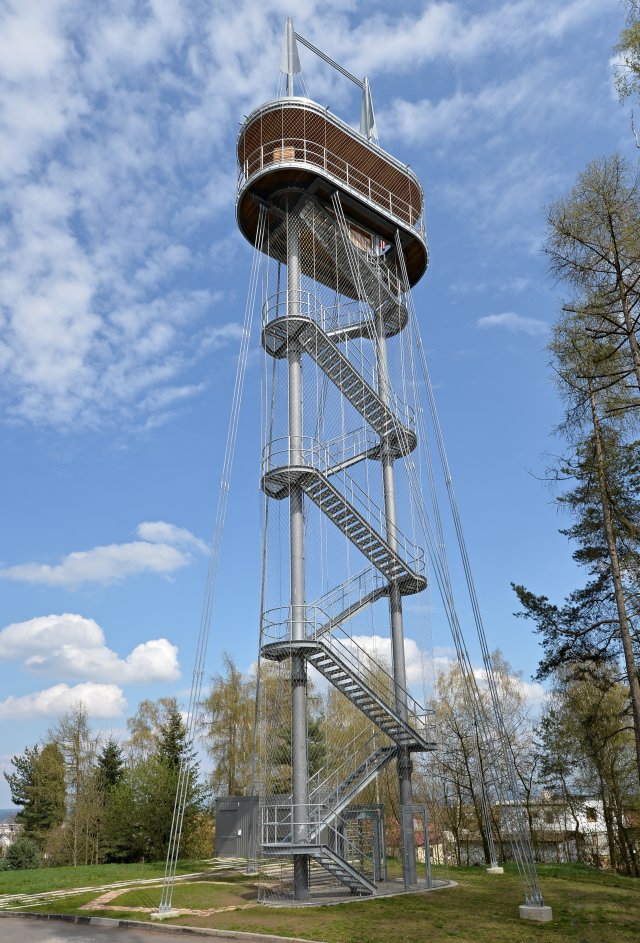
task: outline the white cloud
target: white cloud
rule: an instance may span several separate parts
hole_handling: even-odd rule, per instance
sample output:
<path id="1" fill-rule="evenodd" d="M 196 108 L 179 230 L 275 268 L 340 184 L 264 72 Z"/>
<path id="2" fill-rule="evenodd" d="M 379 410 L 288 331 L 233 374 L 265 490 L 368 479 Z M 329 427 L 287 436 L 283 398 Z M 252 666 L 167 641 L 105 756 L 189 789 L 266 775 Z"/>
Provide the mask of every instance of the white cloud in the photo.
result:
<path id="1" fill-rule="evenodd" d="M 97 684 L 89 681 L 70 687 L 65 684 L 59 684 L 44 690 L 23 696 L 10 696 L 0 703 L 0 719 L 23 719 L 33 717 L 46 717 L 51 718 L 70 710 L 81 701 L 86 706 L 88 714 L 92 717 L 113 717 L 121 715 L 128 704 L 121 689 L 113 684 Z"/>
<path id="2" fill-rule="evenodd" d="M 315 41 L 358 74 L 376 75 L 387 72 L 399 73 L 414 70 L 423 63 L 437 61 L 471 62 L 487 56 L 495 56 L 499 53 L 530 53 L 535 46 L 560 40 L 569 31 L 602 15 L 606 9 L 615 10 L 618 0 L 574 0 L 558 5 L 557 0 L 506 0 L 506 2 L 472 6 L 473 13 L 465 11 L 460 3 L 446 2 L 424 3 L 419 14 L 384 13 L 367 17 L 356 29 L 350 30 L 344 18 L 337 19 L 332 27 L 323 21 Z"/>
<path id="3" fill-rule="evenodd" d="M 206 255 L 201 249 L 202 227 L 233 204 L 233 149 L 220 133 L 211 134 L 213 115 L 209 114 L 198 148 L 187 130 L 189 112 L 201 105 L 205 84 L 181 54 L 198 50 L 207 60 L 207 74 L 221 101 L 229 90 L 210 56 L 208 31 L 202 29 L 202 12 L 175 0 L 157 0 L 142 7 L 131 2 L 101 4 L 88 16 L 68 0 L 24 0 L 4 12 L 0 50 L 0 239 L 4 265 L 0 274 L 0 320 L 2 324 L 0 396 L 7 419 L 79 428 L 111 417 L 141 425 L 152 415 L 156 425 L 178 413 L 176 406 L 202 391 L 204 383 L 180 383 L 181 374 L 237 337 L 238 325 L 222 326 L 213 345 L 207 323 L 223 295 L 195 285 L 207 271 Z M 224 168 L 212 155 L 225 147 Z M 214 186 L 210 169 L 214 165 L 222 185 Z"/>
<path id="4" fill-rule="evenodd" d="M 189 563 L 189 556 L 171 546 L 142 542 L 97 546 L 90 550 L 70 553 L 57 565 L 33 563 L 20 564 L 0 569 L 0 578 L 20 582 L 76 588 L 85 583 L 110 584 L 141 573 L 150 572 L 167 576 Z"/>
<path id="5" fill-rule="evenodd" d="M 354 635 L 352 641 L 369 655 L 376 662 L 390 672 L 392 662 L 391 637 L 374 634 L 372 635 Z M 408 688 L 413 688 L 420 685 L 427 670 L 426 659 L 414 639 L 406 637 L 404 641 L 406 675 Z M 349 639 L 343 642 L 349 647 Z"/>
<path id="6" fill-rule="evenodd" d="M 176 680 L 180 674 L 177 647 L 164 638 L 151 640 L 138 645 L 123 659 L 106 646 L 104 632 L 97 623 L 78 614 L 65 613 L 34 618 L 24 622 L 10 624 L 0 631 L 0 660 L 23 660 L 26 668 L 41 673 L 66 677 L 80 677 L 91 680 L 126 683 Z"/>
<path id="7" fill-rule="evenodd" d="M 165 543 L 170 545 L 191 547 L 202 553 L 208 553 L 208 548 L 205 542 L 194 535 L 187 529 L 163 521 L 143 522 L 135 529 L 141 539 L 153 543 Z"/>
<path id="8" fill-rule="evenodd" d="M 523 316 L 513 312 L 504 312 L 502 313 L 489 315 L 482 317 L 477 320 L 477 327 L 481 329 L 499 328 L 503 328 L 512 333 L 524 333 L 533 336 L 541 336 L 547 334 L 550 326 L 545 322 L 539 319 Z"/>
<path id="9" fill-rule="evenodd" d="M 520 70 L 511 78 L 504 78 L 465 90 L 458 87 L 450 96 L 434 100 L 423 98 L 418 100 L 396 99 L 378 114 L 378 122 L 385 137 L 414 144 L 428 142 L 432 149 L 442 149 L 444 145 L 462 141 L 475 143 L 480 139 L 485 148 L 495 139 L 504 147 L 502 135 L 533 134 L 538 129 L 548 130 L 553 123 L 565 121 L 568 107 L 577 112 L 583 109 L 587 113 L 587 105 L 580 101 L 580 88 L 576 79 L 570 78 L 553 61 L 542 61 Z"/>
<path id="10" fill-rule="evenodd" d="M 86 583 L 111 584 L 129 577 L 145 573 L 153 573 L 167 577 L 192 562 L 191 548 L 206 553 L 206 544 L 185 529 L 163 522 L 147 522 L 140 525 L 138 530 L 146 539 L 127 543 L 99 546 L 89 550 L 73 552 L 64 557 L 59 564 L 29 563 L 0 567 L 0 579 L 74 589 Z"/>
<path id="11" fill-rule="evenodd" d="M 538 682 L 528 682 L 518 677 L 515 682 L 519 687 L 527 703 L 536 709 L 541 708 L 550 696 L 543 686 Z"/>
<path id="12" fill-rule="evenodd" d="M 178 414 L 189 398 L 203 391 L 205 380 L 192 374 L 201 361 L 238 338 L 240 327 L 234 323 L 210 331 L 211 314 L 231 299 L 211 289 L 211 226 L 223 212 L 232 219 L 235 171 L 233 142 L 238 120 L 275 88 L 285 9 L 280 0 L 239 0 L 233 5 L 169 0 L 103 2 L 90 8 L 67 0 L 23 0 L 4 9 L 0 45 L 0 246 L 4 263 L 0 275 L 0 403 L 6 420 L 76 428 L 113 420 L 151 429 Z M 502 0 L 479 10 L 451 2 L 425 2 L 408 14 L 401 8 L 380 14 L 340 0 L 299 0 L 295 26 L 359 75 L 378 75 L 412 70 L 428 61 L 470 63 L 502 52 L 518 62 L 518 76 L 500 86 L 494 80 L 473 93 L 466 88 L 441 101 L 400 102 L 379 117 L 391 135 L 441 134 L 444 141 L 492 124 L 496 133 L 559 113 L 558 101 L 584 101 L 567 80 L 521 68 L 532 48 L 555 43 L 566 33 L 615 8 L 616 0 Z M 477 197 L 485 207 L 512 208 L 523 195 L 533 202 L 540 194 L 524 167 L 514 168 L 514 181 L 502 166 L 499 181 Z M 303 49 L 303 66 L 313 96 L 339 105 L 347 93 L 345 83 Z M 450 198 L 468 201 L 470 195 L 451 193 Z"/>

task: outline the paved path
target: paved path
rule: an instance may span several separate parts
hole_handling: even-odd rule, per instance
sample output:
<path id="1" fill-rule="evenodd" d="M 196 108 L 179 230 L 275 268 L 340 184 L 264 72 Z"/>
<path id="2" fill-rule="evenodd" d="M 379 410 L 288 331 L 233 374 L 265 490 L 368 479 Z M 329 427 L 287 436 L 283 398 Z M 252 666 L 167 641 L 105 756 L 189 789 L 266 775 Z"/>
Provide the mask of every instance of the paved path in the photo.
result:
<path id="1" fill-rule="evenodd" d="M 133 928 L 89 926 L 50 920 L 3 917 L 0 921 L 0 938 L 3 943 L 178 943 L 204 941 L 206 937 L 200 936 Z M 218 936 L 210 939 L 212 943 L 238 943 L 237 937 Z"/>

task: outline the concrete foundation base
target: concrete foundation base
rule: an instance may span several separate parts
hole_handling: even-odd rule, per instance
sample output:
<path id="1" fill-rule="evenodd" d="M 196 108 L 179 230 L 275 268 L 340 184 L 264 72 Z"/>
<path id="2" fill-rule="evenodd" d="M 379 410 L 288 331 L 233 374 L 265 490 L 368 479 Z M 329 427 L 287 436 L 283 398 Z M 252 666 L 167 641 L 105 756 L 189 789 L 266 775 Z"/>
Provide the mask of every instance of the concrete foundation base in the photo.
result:
<path id="1" fill-rule="evenodd" d="M 552 908 L 545 905 L 525 905 L 527 904 L 519 906 L 519 915 L 521 919 L 544 923 L 552 921 Z"/>
<path id="2" fill-rule="evenodd" d="M 161 920 L 169 918 L 179 916 L 181 911 L 170 909 L 172 910 L 158 911 L 152 912 L 150 916 L 152 920 Z"/>
<path id="3" fill-rule="evenodd" d="M 492 875 L 504 874 L 504 868 L 501 866 L 493 866 L 486 869 L 486 873 Z"/>

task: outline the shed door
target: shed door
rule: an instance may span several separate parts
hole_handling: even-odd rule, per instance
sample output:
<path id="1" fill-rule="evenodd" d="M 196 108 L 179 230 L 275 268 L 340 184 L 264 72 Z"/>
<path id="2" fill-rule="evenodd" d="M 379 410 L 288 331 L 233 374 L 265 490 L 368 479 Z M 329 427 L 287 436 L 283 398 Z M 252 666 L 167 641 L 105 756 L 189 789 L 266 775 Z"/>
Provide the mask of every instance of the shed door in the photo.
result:
<path id="1" fill-rule="evenodd" d="M 237 857 L 238 855 L 239 802 L 232 800 L 228 802 L 218 802 L 216 828 L 216 856 L 221 857 Z"/>

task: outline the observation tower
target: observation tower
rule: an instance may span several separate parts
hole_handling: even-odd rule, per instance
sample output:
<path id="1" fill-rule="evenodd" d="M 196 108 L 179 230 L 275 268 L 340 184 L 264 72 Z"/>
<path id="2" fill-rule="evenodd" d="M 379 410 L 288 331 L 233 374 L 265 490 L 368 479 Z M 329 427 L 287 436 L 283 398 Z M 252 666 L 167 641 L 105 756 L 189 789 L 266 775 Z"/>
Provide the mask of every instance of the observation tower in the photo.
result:
<path id="1" fill-rule="evenodd" d="M 404 886 L 417 886 L 415 836 L 417 809 L 412 792 L 413 756 L 436 748 L 427 710 L 410 694 L 405 653 L 404 601 L 427 588 L 424 554 L 419 542 L 411 496 L 415 473 L 412 456 L 418 442 L 408 334 L 407 294 L 425 273 L 428 261 L 422 188 L 413 171 L 378 146 L 370 88 L 294 32 L 291 19 L 287 21 L 281 69 L 284 95 L 260 106 L 245 119 L 238 137 L 239 182 L 236 219 L 242 234 L 261 252 L 263 315 L 261 339 L 265 353 L 264 444 L 261 486 L 265 496 L 265 523 L 257 784 L 260 797 L 259 858 L 283 868 L 272 885 L 280 896 L 304 902 L 315 887 L 332 880 L 358 895 L 375 895 L 385 876 L 384 835 L 378 777 L 394 764 L 398 779 L 391 789 L 398 801 Z M 301 83 L 298 41 L 359 86 L 362 94 L 360 127 L 357 131 L 296 89 Z M 313 705 L 321 694 L 326 702 L 324 738 L 314 740 Z"/>
<path id="2" fill-rule="evenodd" d="M 260 634 L 251 798 L 244 797 L 258 813 L 242 843 L 256 851 L 251 856 L 261 901 L 321 902 L 345 894 L 371 896 L 400 889 L 387 879 L 386 846 L 400 849 L 404 889 L 431 887 L 429 835 L 424 794 L 415 788 L 417 761 L 436 749 L 432 716 L 416 697 L 427 703 L 424 655 L 430 645 L 424 629 L 429 607 L 425 548 L 460 667 L 465 707 L 473 721 L 477 798 L 489 875 L 499 875 L 492 809 L 500 814 L 501 842 L 515 858 L 525 897 L 519 916 L 541 922 L 552 919 L 539 885 L 529 826 L 474 583 L 411 291 L 426 271 L 428 260 L 422 187 L 412 170 L 379 146 L 369 82 L 357 78 L 297 33 L 290 18 L 286 23 L 279 94 L 246 117 L 238 137 L 237 223 L 254 249 L 188 713 L 187 739 L 195 744 L 213 601 L 256 301 L 260 300 L 264 375 L 261 487 L 264 499 Z M 488 688 L 481 692 L 456 608 L 429 439 L 437 448 Z M 308 96 L 300 68 L 299 43 L 357 86 L 362 97 L 358 131 Z M 191 773 L 189 753 L 181 763 L 158 918 L 169 917 Z M 420 400 L 419 389 L 426 393 L 430 426 Z"/>

